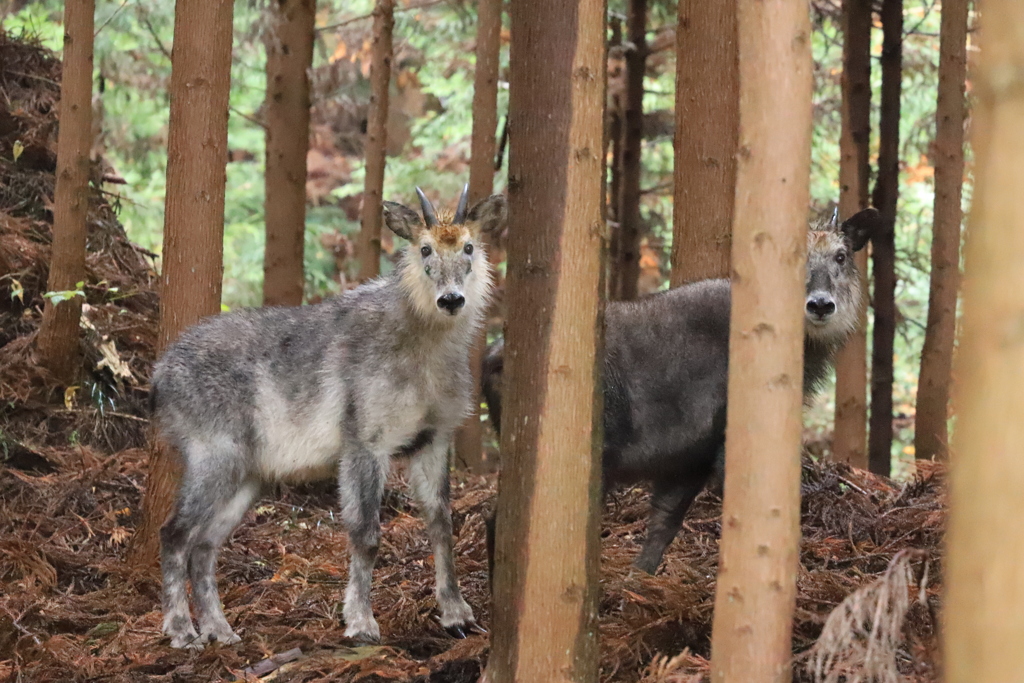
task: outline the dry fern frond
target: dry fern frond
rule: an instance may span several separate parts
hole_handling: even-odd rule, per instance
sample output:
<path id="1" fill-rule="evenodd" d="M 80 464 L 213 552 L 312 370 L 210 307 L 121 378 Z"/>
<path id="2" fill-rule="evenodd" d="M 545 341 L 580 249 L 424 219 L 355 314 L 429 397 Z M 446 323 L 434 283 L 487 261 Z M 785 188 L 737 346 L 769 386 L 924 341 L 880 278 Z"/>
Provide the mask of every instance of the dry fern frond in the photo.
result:
<path id="1" fill-rule="evenodd" d="M 903 623 L 911 605 L 910 592 L 915 584 L 912 563 L 927 556 L 922 550 L 906 549 L 895 554 L 884 574 L 871 583 L 851 593 L 829 616 L 819 639 L 807 653 L 806 671 L 813 675 L 814 683 L 855 683 L 875 681 L 882 683 L 899 683 L 899 673 L 896 666 L 897 650 L 902 640 Z M 927 576 L 927 564 L 919 585 L 920 600 L 924 599 Z"/>

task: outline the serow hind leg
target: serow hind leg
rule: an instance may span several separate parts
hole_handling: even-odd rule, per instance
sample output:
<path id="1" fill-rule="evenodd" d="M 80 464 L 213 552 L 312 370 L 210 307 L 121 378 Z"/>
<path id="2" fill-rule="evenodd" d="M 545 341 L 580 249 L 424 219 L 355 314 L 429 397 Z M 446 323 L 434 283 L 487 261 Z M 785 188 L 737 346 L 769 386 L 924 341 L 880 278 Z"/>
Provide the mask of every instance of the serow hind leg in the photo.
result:
<path id="1" fill-rule="evenodd" d="M 647 536 L 641 552 L 633 565 L 650 575 L 656 573 L 665 551 L 680 530 L 685 514 L 704 485 L 706 477 L 696 477 L 691 480 L 677 485 L 660 484 L 655 486 L 651 503 L 652 509 L 649 517 Z"/>
<path id="2" fill-rule="evenodd" d="M 240 642 L 241 638 L 235 634 L 225 618 L 217 589 L 215 569 L 217 556 L 221 547 L 238 524 L 258 494 L 259 488 L 257 482 L 245 482 L 229 497 L 219 498 L 206 526 L 196 540 L 189 559 L 193 598 L 195 604 L 199 629 L 199 639 L 201 643 L 216 642 L 227 645 Z"/>
<path id="3" fill-rule="evenodd" d="M 386 474 L 377 458 L 368 451 L 364 450 L 342 458 L 339 468 L 339 495 L 343 521 L 349 534 L 350 557 L 349 576 L 344 599 L 343 615 L 346 625 L 345 636 L 361 642 L 377 642 L 381 639 L 379 627 L 373 615 L 370 597 L 372 574 L 381 536 L 380 509 Z"/>
<path id="4" fill-rule="evenodd" d="M 163 617 L 162 632 L 171 640 L 170 645 L 174 648 L 202 649 L 202 645 L 191 618 L 186 590 L 188 558 L 197 528 L 202 522 L 200 510 L 189 507 L 180 495 L 175 510 L 160 530 L 161 542 L 162 598 Z"/>
<path id="5" fill-rule="evenodd" d="M 412 457 L 410 465 L 410 478 L 414 495 L 421 510 L 434 554 L 435 572 L 435 592 L 440 612 L 440 624 L 453 636 L 461 638 L 472 632 L 484 632 L 477 624 L 471 608 L 461 595 L 456 573 L 453 552 L 452 523 L 450 505 L 450 486 L 448 466 L 448 451 L 449 439 L 432 441 L 420 452 Z"/>

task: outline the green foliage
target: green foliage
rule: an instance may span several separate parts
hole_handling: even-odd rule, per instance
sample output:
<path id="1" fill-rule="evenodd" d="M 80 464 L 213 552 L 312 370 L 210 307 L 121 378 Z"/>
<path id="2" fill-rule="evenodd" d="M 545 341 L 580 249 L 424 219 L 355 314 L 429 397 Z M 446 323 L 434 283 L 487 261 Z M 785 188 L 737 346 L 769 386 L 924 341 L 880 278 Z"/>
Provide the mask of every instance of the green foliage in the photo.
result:
<path id="1" fill-rule="evenodd" d="M 80 297 L 85 298 L 84 287 L 84 281 L 79 281 L 73 290 L 49 291 L 43 294 L 43 297 L 48 300 L 51 304 L 55 306 L 63 302 L 71 299 L 75 297 Z"/>
<path id="2" fill-rule="evenodd" d="M 95 56 L 97 89 L 102 88 L 102 146 L 104 155 L 126 182 L 120 198 L 120 219 L 132 240 L 159 254 L 162 248 L 171 48 L 173 44 L 173 0 L 133 3 L 103 0 L 97 3 Z M 401 155 L 388 158 L 384 194 L 399 201 L 413 202 L 413 188 L 418 185 L 432 189 L 446 201 L 453 201 L 468 178 L 474 61 L 475 15 L 462 6 L 442 4 L 415 12 L 400 3 L 395 19 L 395 51 L 415 54 L 416 74 L 424 92 L 440 101 L 440 110 L 411 122 L 411 141 Z M 229 163 L 227 171 L 224 253 L 224 302 L 229 308 L 260 304 L 262 283 L 264 130 L 257 120 L 265 90 L 264 11 L 262 3 L 236 2 L 228 149 L 249 152 L 253 160 Z M 307 295 L 321 295 L 337 288 L 331 277 L 333 261 L 320 242 L 320 236 L 337 230 L 353 236 L 359 228 L 337 204 L 310 207 L 307 218 L 306 251 Z M 318 27 L 348 22 L 343 28 L 321 31 L 314 53 L 314 70 L 330 64 L 326 45 L 340 38 L 356 46 L 370 35 L 372 0 L 319 2 Z M 23 30 L 39 36 L 50 49 L 62 50 L 62 2 L 39 0 L 6 20 L 8 30 Z M 362 192 L 363 161 L 353 157 L 351 182 L 332 192 L 335 201 Z M 325 95 L 329 99 L 366 99 L 369 90 L 364 78 Z M 507 88 L 499 89 L 499 114 L 507 112 Z M 504 174 L 497 174 L 496 192 L 504 187 Z M 441 162 L 459 172 L 438 172 Z"/>
<path id="3" fill-rule="evenodd" d="M 95 56 L 97 87 L 102 86 L 102 152 L 127 183 L 120 196 L 121 219 L 133 241 L 159 253 L 162 242 L 171 46 L 173 41 L 173 0 L 138 2 L 98 0 Z M 385 196 L 411 204 L 415 185 L 431 188 L 443 201 L 452 202 L 467 179 L 470 145 L 476 12 L 471 2 L 399 2 L 395 17 L 395 78 L 392 85 L 393 108 L 400 72 L 412 73 L 430 104 L 409 121 L 409 139 L 399 153 L 387 158 Z M 930 231 L 934 193 L 930 169 L 937 81 L 939 8 L 933 0 L 905 0 L 906 29 L 901 131 L 902 170 L 896 233 L 899 317 L 895 364 L 897 410 L 911 415 L 927 308 Z M 224 303 L 228 308 L 260 303 L 263 248 L 263 130 L 259 121 L 265 86 L 263 34 L 268 24 L 263 2 L 236 2 L 228 147 L 247 160 L 228 164 L 224 250 Z M 821 210 L 838 199 L 841 53 L 842 37 L 835 3 L 811 3 L 815 84 L 811 190 L 812 208 Z M 343 206 L 362 192 L 363 162 L 358 152 L 347 156 L 349 179 L 308 211 L 306 241 L 307 297 L 335 290 L 333 258 L 320 239 L 336 231 L 353 237 L 359 224 Z M 370 35 L 373 0 L 321 0 L 317 18 L 318 34 L 314 52 L 314 73 L 330 73 L 339 66 L 364 65 Z M 648 245 L 661 255 L 661 269 L 667 275 L 671 233 L 672 139 L 665 135 L 644 140 L 642 217 L 650 229 Z M 38 0 L 5 20 L 8 30 L 24 30 L 39 36 L 48 47 L 61 50 L 63 2 Z M 669 50 L 652 56 L 645 80 L 645 112 L 670 111 L 674 103 L 674 61 Z M 317 90 L 314 105 L 329 112 L 331 104 L 366 103 L 370 91 L 364 74 Z M 648 13 L 649 41 L 675 26 L 675 3 L 651 0 Z M 880 31 L 874 31 L 873 124 L 878 129 Z M 824 423 L 832 399 L 827 399 L 808 416 L 812 423 Z M 499 88 L 499 118 L 504 119 L 508 105 L 507 82 Z M 626 0 L 612 0 L 608 11 L 624 19 Z M 901 431 L 895 449 L 899 455 L 909 446 L 910 434 Z M 502 191 L 506 182 L 504 169 L 495 178 L 495 191 Z M 508 49 L 502 49 L 502 79 L 507 75 Z M 964 201 L 969 204 L 971 193 L 969 168 Z M 877 154 L 877 136 L 872 142 L 872 160 Z"/>
<path id="4" fill-rule="evenodd" d="M 913 417 L 921 350 L 923 345 L 928 301 L 932 214 L 934 198 L 932 143 L 935 132 L 935 112 L 938 77 L 940 15 L 938 6 L 929 0 L 905 0 L 905 7 L 900 138 L 901 161 L 900 190 L 896 219 L 897 321 L 894 360 L 894 406 L 898 417 Z M 815 63 L 814 127 L 812 154 L 812 204 L 819 210 L 838 200 L 839 149 L 842 54 L 842 35 L 838 17 L 815 12 L 812 44 Z M 877 133 L 881 78 L 878 60 L 881 53 L 881 31 L 876 29 L 873 36 L 871 161 L 876 163 L 878 147 Z M 905 461 L 913 456 L 913 432 L 908 421 L 900 421 L 893 447 L 893 458 Z M 820 403 L 812 413 L 811 421 L 823 426 L 827 423 L 834 407 L 832 400 L 834 393 L 831 386 L 823 394 L 829 399 Z M 964 188 L 964 207 L 969 207 L 971 184 L 969 178 Z M 869 356 L 873 321 L 869 312 Z"/>

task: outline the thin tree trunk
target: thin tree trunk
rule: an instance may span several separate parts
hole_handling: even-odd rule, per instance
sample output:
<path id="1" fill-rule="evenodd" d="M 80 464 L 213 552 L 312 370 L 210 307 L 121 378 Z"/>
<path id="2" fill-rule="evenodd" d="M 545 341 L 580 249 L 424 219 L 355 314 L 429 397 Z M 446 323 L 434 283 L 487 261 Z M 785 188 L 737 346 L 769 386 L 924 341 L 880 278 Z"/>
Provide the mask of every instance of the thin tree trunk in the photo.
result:
<path id="1" fill-rule="evenodd" d="M 476 66 L 474 78 L 473 118 L 471 146 L 469 206 L 488 197 L 493 192 L 494 158 L 496 153 L 498 81 L 499 77 L 502 15 L 502 0 L 478 0 L 478 22 L 476 52 Z"/>
<path id="2" fill-rule="evenodd" d="M 169 115 L 168 149 L 160 318 L 156 350 L 161 353 L 181 332 L 205 317 L 220 313 L 223 266 L 223 229 L 226 174 L 228 109 L 230 86 L 233 0 L 176 0 Z M 145 566 L 155 563 L 159 554 L 159 530 L 172 510 L 181 468 L 169 446 L 154 440 L 142 510 L 142 519 L 133 541 L 133 563 Z"/>
<path id="3" fill-rule="evenodd" d="M 982 2 L 983 42 L 977 74 L 972 72 L 972 92 L 975 98 L 972 120 L 976 180 L 966 248 L 961 345 L 957 354 L 957 427 L 953 439 L 944 629 L 945 679 L 948 683 L 997 683 L 1020 680 L 1024 665 L 1024 615 L 1019 598 L 1024 594 L 1024 537 L 1020 522 L 1024 515 L 1024 365 L 1024 229 L 1024 165 L 1024 99 L 1021 95 L 1024 82 L 1024 4 L 1016 0 L 988 0 Z"/>
<path id="4" fill-rule="evenodd" d="M 61 85 L 60 130 L 58 141 L 52 252 L 47 288 L 52 292 L 77 291 L 77 283 L 85 281 L 85 260 L 89 195 L 89 172 L 92 137 L 92 101 L 94 0 L 65 3 L 63 63 Z M 59 381 L 71 384 L 80 368 L 79 339 L 79 324 L 83 296 L 72 295 L 57 303 L 47 299 L 37 341 L 40 361 Z"/>
<path id="5" fill-rule="evenodd" d="M 487 676 L 495 683 L 515 681 L 595 681 L 597 677 L 597 636 L 601 404 L 598 358 L 601 337 L 602 235 L 601 179 L 604 94 L 604 2 L 519 0 L 512 4 L 511 111 L 516 124 L 510 159 L 506 352 L 505 377 L 508 398 L 502 433 L 502 464 L 498 509 L 492 647 Z"/>
<path id="6" fill-rule="evenodd" d="M 921 360 L 915 427 L 915 451 L 918 458 L 946 458 L 948 440 L 947 423 L 953 352 L 955 339 L 957 292 L 959 283 L 960 235 L 962 216 L 961 199 L 964 169 L 964 140 L 966 53 L 968 0 L 945 0 L 942 7 L 937 112 L 934 216 L 931 255 L 930 291 L 927 325 Z"/>
<path id="7" fill-rule="evenodd" d="M 371 95 L 367 126 L 365 176 L 358 255 L 360 263 L 358 279 L 364 281 L 379 276 L 380 262 L 383 184 L 384 180 L 389 92 L 393 51 L 392 43 L 394 0 L 377 0 L 374 12 L 372 56 L 370 75 Z"/>
<path id="8" fill-rule="evenodd" d="M 727 459 L 722 535 L 712 641 L 712 680 L 716 683 L 776 683 L 790 680 L 791 640 L 800 534 L 800 460 L 806 221 L 809 186 L 812 88 L 809 15 L 804 0 L 770 0 L 738 3 L 740 129 L 732 261 L 733 272 L 726 449 Z"/>
<path id="9" fill-rule="evenodd" d="M 267 37 L 267 59 L 265 204 L 266 242 L 264 264 L 263 305 L 298 305 L 302 303 L 304 288 L 303 252 L 306 204 L 306 159 L 309 145 L 310 87 L 307 71 L 312 64 L 315 17 L 315 0 L 274 0 L 270 7 L 275 19 L 273 33 Z"/>
<path id="10" fill-rule="evenodd" d="M 621 87 L 607 89 L 607 116 L 609 120 L 606 144 L 611 146 L 611 158 L 610 165 L 606 164 L 605 172 L 609 177 L 606 195 L 608 218 L 614 225 L 611 231 L 607 262 L 609 271 L 606 278 L 606 296 L 612 300 L 620 289 L 621 274 L 620 270 L 621 232 L 621 198 L 622 128 L 623 113 Z M 608 54 L 612 52 L 610 48 L 622 48 L 622 28 L 621 19 L 617 16 L 611 16 L 609 20 L 611 35 Z M 616 72 L 616 80 L 618 84 L 624 83 L 624 75 Z M 616 58 L 616 63 L 621 66 L 620 60 Z"/>
<path id="11" fill-rule="evenodd" d="M 892 415 L 893 353 L 895 330 L 895 254 L 894 233 L 899 184 L 899 136 L 902 56 L 903 0 L 883 0 L 881 15 L 884 36 L 881 60 L 882 80 L 878 173 L 872 201 L 883 217 L 883 230 L 872 239 L 872 253 L 874 284 L 874 318 L 871 387 L 871 409 L 869 443 L 869 468 L 871 472 L 889 476 L 891 468 L 891 451 L 893 435 Z"/>
<path id="12" fill-rule="evenodd" d="M 736 153 L 739 130 L 739 78 L 736 4 L 732 2 L 707 2 L 703 0 L 679 0 L 676 40 L 677 53 L 674 190 L 672 265 L 670 283 L 672 287 L 704 279 L 728 277 L 736 180 Z"/>
<path id="13" fill-rule="evenodd" d="M 478 21 L 473 105 L 469 195 L 470 207 L 493 192 L 494 160 L 496 150 L 497 100 L 500 54 L 500 37 L 502 10 L 502 0 L 478 0 Z M 483 352 L 486 341 L 486 327 L 481 333 L 472 350 L 470 360 L 475 398 L 471 415 L 456 433 L 455 444 L 457 461 L 472 472 L 482 472 L 493 468 L 483 460 L 482 431 L 479 411 Z"/>
<path id="14" fill-rule="evenodd" d="M 844 219 L 868 207 L 870 164 L 869 160 L 871 89 L 871 46 L 872 12 L 871 0 L 844 0 L 843 9 L 844 28 L 842 98 L 842 118 L 839 210 Z M 858 329 L 836 357 L 836 375 L 835 424 L 832 449 L 833 459 L 867 470 L 867 350 L 866 343 L 867 301 L 866 296 L 861 304 Z M 860 273 L 862 291 L 868 292 L 868 250 L 864 249 L 853 255 Z"/>
<path id="15" fill-rule="evenodd" d="M 621 178 L 619 205 L 620 215 L 618 262 L 616 266 L 618 273 L 618 287 L 613 296 L 619 300 L 636 299 L 640 267 L 639 261 L 642 232 L 640 209 L 642 163 L 641 154 L 642 149 L 644 77 L 648 50 L 645 37 L 647 0 L 629 0 L 627 18 L 627 39 L 630 44 L 625 51 L 625 86 L 622 121 Z"/>

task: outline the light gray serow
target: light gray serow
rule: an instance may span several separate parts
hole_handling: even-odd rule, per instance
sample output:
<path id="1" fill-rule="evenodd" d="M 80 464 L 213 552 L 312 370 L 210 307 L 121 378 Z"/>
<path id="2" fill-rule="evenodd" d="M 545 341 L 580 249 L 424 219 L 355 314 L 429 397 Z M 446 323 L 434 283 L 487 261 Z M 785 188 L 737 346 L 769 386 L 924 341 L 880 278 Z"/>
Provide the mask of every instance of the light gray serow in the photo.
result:
<path id="1" fill-rule="evenodd" d="M 349 535 L 350 563 L 343 612 L 348 638 L 376 642 L 381 635 L 370 602 L 371 579 L 381 533 L 380 504 L 392 455 L 408 458 L 411 487 L 424 516 L 435 559 L 436 594 L 442 626 L 457 637 L 477 628 L 472 610 L 461 595 L 454 567 L 449 492 L 448 451 L 453 432 L 470 412 L 472 379 L 467 359 L 491 294 L 492 276 L 479 234 L 500 229 L 506 219 L 506 200 L 495 194 L 468 211 L 465 189 L 455 212 L 434 208 L 417 187 L 424 219 L 398 203 L 383 202 L 385 225 L 410 242 L 395 272 L 316 305 L 246 310 L 209 318 L 185 332 L 165 353 L 154 369 L 152 401 L 157 424 L 183 460 L 184 470 L 175 510 L 161 530 L 164 630 L 173 647 L 200 649 L 208 642 L 234 643 L 240 640 L 226 620 L 216 586 L 215 565 L 218 550 L 268 482 L 302 482 L 337 476 L 342 521 Z M 192 623 L 186 593 L 186 574 L 191 580 L 199 631 Z"/>
<path id="2" fill-rule="evenodd" d="M 669 544 L 676 536 L 689 507 L 716 470 L 721 470 L 725 436 L 729 353 L 730 281 L 723 278 L 697 282 L 633 301 L 608 303 L 605 316 L 603 477 L 605 488 L 614 483 L 651 482 L 653 490 L 645 543 L 634 565 L 644 572 L 655 573 Z M 835 356 L 858 326 L 862 293 L 859 273 L 852 257 L 880 227 L 880 214 L 871 207 L 838 224 L 837 215 L 809 226 L 807 247 L 803 392 L 806 400 L 816 392 L 826 378 Z M 495 428 L 500 428 L 504 341 L 497 341 L 484 358 L 483 390 Z M 494 515 L 487 520 L 488 561 L 493 564 L 494 542 Z"/>

